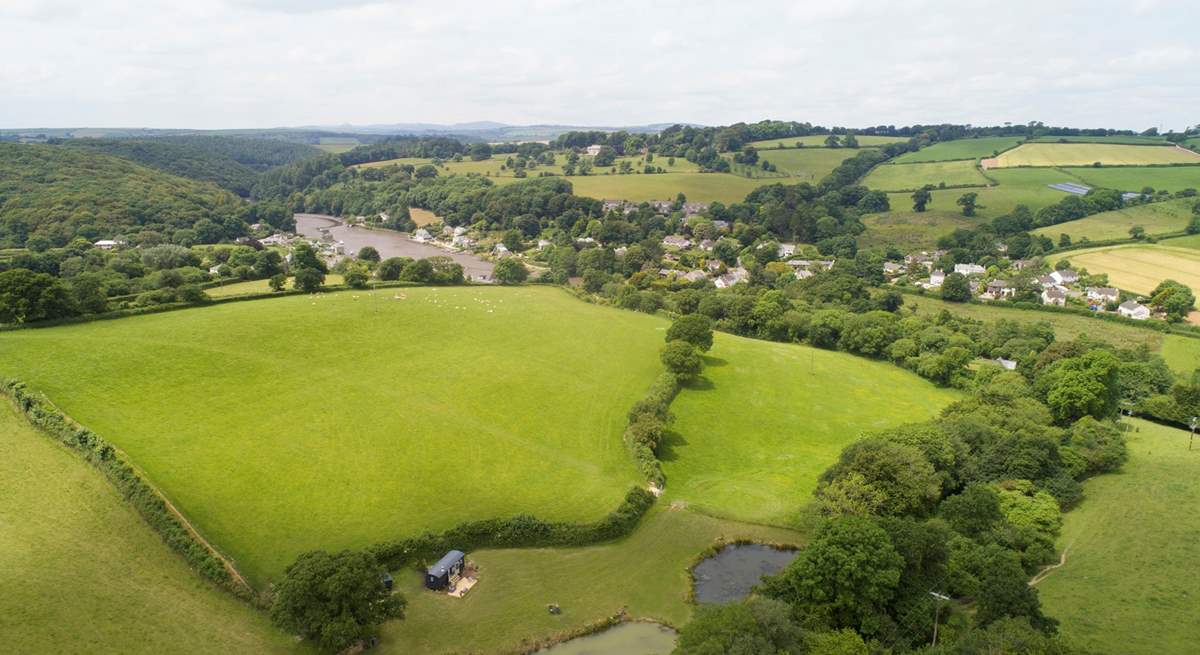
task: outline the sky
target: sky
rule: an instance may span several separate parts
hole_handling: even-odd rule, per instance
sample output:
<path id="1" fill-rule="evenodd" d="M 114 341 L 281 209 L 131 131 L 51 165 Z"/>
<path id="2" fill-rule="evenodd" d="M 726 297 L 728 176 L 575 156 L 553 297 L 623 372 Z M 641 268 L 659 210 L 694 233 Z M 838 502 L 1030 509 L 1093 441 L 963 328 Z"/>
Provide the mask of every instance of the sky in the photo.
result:
<path id="1" fill-rule="evenodd" d="M 1200 3 L 1193 0 L 990 1 L 960 0 L 685 1 L 508 0 L 503 2 L 441 0 L 0 0 L 0 128 L 57 127 L 247 128 L 313 125 L 471 122 L 613 126 L 682 122 L 716 125 L 770 118 L 849 127 L 949 122 L 988 125 L 1034 121 L 1077 127 L 1182 129 L 1200 122 Z"/>

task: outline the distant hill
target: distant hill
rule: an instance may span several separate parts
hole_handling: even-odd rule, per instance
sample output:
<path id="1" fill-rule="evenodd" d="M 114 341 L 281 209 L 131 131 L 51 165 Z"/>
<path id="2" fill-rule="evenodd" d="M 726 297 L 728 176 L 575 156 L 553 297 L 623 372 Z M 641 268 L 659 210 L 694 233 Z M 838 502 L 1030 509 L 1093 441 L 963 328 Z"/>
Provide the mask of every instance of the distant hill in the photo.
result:
<path id="1" fill-rule="evenodd" d="M 137 241 L 141 232 L 154 232 L 162 240 L 186 243 L 207 231 L 227 232 L 229 221 L 241 221 L 245 203 L 234 195 L 212 184 L 174 175 L 86 147 L 81 148 L 44 145 L 0 144 L 0 247 L 24 247 L 31 236 L 39 235 L 52 245 L 61 247 L 77 236 L 91 240 L 125 236 Z M 145 239 L 155 239 L 155 234 L 141 234 Z"/>
<path id="2" fill-rule="evenodd" d="M 576 131 L 624 131 L 634 133 L 656 133 L 678 123 L 664 123 L 630 126 L 592 126 L 541 124 L 535 125 L 515 125 L 486 121 L 449 124 L 411 123 L 377 124 L 358 126 L 351 125 L 329 126 L 313 126 L 299 129 L 326 130 L 347 133 L 381 135 L 455 136 L 470 140 L 501 141 L 518 141 L 551 140 L 564 133 Z"/>

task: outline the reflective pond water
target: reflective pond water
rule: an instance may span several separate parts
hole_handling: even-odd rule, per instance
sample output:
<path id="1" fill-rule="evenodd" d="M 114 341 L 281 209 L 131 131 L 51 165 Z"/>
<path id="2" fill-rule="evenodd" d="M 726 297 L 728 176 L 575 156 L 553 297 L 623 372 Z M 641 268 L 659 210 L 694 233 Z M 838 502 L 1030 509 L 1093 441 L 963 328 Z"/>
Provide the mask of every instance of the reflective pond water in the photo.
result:
<path id="1" fill-rule="evenodd" d="M 570 640 L 556 645 L 546 650 L 538 651 L 538 655 L 667 655 L 674 649 L 676 637 L 675 631 L 655 623 L 635 622 L 625 622 L 595 634 Z"/>
<path id="2" fill-rule="evenodd" d="M 760 544 L 727 545 L 721 551 L 699 563 L 693 570 L 694 595 L 697 602 L 704 604 L 717 604 L 731 602 L 745 598 L 764 576 L 772 575 L 786 566 L 798 556 L 798 550 L 783 550 Z"/>

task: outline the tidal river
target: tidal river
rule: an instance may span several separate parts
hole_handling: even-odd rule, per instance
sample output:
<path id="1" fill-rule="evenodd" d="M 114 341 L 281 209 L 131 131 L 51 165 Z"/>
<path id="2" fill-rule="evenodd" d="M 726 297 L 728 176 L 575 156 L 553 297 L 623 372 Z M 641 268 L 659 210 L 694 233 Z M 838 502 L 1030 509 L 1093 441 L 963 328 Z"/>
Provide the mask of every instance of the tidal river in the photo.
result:
<path id="1" fill-rule="evenodd" d="M 319 239 L 322 235 L 321 229 L 326 228 L 335 242 L 341 241 L 347 255 L 352 255 L 365 246 L 373 246 L 384 259 L 392 257 L 426 258 L 436 256 L 447 256 L 462 266 L 466 277 L 472 280 L 491 280 L 493 264 L 473 254 L 449 251 L 435 246 L 414 241 L 407 234 L 386 230 L 378 230 L 347 226 L 337 217 L 315 214 L 295 214 L 298 235 Z"/>

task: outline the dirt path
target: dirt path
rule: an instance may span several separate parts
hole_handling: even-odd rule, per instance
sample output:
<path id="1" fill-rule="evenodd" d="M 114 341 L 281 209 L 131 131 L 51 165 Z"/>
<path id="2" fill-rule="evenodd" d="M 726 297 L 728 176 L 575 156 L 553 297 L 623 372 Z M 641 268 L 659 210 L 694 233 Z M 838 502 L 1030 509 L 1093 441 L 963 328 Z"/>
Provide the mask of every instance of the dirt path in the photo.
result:
<path id="1" fill-rule="evenodd" d="M 1028 582 L 1029 587 L 1035 586 L 1047 577 L 1050 573 L 1066 564 L 1068 552 L 1071 546 L 1069 545 L 1062 551 L 1059 563 L 1045 566 Z"/>

